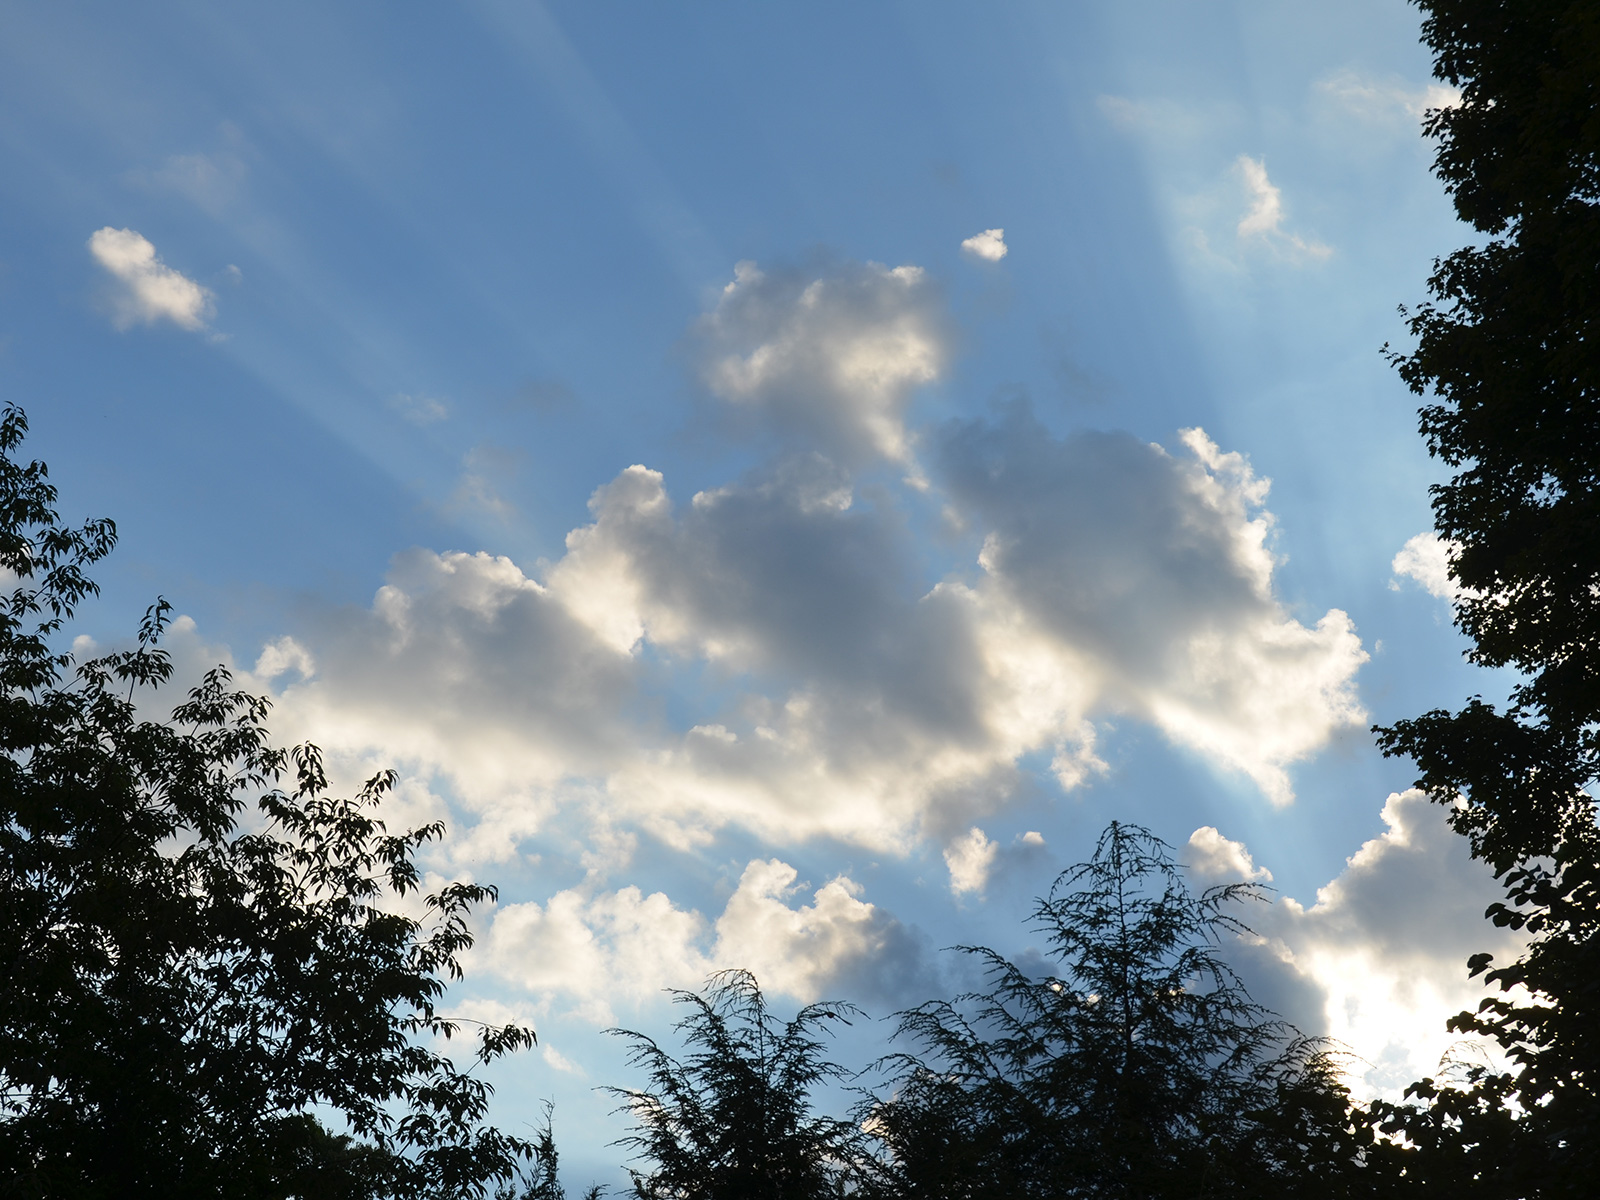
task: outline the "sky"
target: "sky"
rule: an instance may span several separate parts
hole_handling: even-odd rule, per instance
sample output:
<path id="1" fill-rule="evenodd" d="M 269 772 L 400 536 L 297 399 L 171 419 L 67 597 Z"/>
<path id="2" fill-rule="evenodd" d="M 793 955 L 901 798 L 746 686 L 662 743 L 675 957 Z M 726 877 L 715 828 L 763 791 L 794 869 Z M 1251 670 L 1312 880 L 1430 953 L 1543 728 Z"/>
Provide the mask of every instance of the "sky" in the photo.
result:
<path id="1" fill-rule="evenodd" d="M 428 873 L 500 885 L 452 1002 L 460 1014 L 533 1021 L 541 1049 L 495 1070 L 497 1121 L 522 1130 L 550 1099 L 572 1180 L 615 1179 L 625 1127 L 603 1085 L 634 1083 L 611 1025 L 667 1035 L 674 989 L 728 965 L 754 969 L 779 1012 L 824 997 L 866 1010 L 838 1049 L 853 1064 L 882 1052 L 895 1010 L 973 983 L 958 943 L 1036 956 L 1028 909 L 1113 819 L 1143 824 L 1174 847 L 1196 887 L 1250 878 L 1271 888 L 1229 956 L 1257 997 L 1310 1033 L 1340 1040 L 1357 1094 L 1395 1094 L 1455 1046 L 1443 1019 L 1477 1000 L 1463 960 L 1509 944 L 1481 918 L 1495 885 L 1367 730 L 1505 684 L 1464 662 L 1426 492 L 1441 476 L 1415 432 L 1416 403 L 1384 360 L 1436 257 L 1469 240 L 1429 167 L 1420 114 L 1454 95 L 1431 78 L 1414 11 L 1397 0 L 652 5 L 640 3 L 163 3 L 0 3 L 0 397 L 25 409 L 69 519 L 113 516 L 122 538 L 73 630 L 82 653 L 124 645 L 157 594 L 181 613 L 168 641 L 186 679 L 220 661 L 272 702 L 276 736 L 323 745 L 342 787 L 396 766 L 390 824 L 447 821 Z"/>

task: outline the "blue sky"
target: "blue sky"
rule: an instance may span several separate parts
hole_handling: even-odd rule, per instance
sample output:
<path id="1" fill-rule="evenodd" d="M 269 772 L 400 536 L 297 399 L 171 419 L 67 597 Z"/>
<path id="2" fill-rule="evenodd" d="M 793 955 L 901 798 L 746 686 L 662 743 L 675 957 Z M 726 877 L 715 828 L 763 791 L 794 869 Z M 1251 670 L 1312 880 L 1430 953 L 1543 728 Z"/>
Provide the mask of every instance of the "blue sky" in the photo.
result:
<path id="1" fill-rule="evenodd" d="M 1413 10 L 1400 3 L 545 4 L 484 1 L 451 5 L 0 4 L 0 393 L 26 409 L 69 516 L 113 515 L 123 539 L 78 632 L 114 645 L 158 592 L 184 613 L 172 644 L 189 671 L 223 660 L 276 700 L 275 729 L 325 744 L 347 782 L 391 762 L 407 775 L 395 819 L 445 817 L 453 830 L 430 869 L 503 884 L 459 1000 L 465 1011 L 532 1017 L 547 1049 L 501 1073 L 502 1119 L 515 1126 L 551 1097 L 578 1177 L 616 1162 L 601 1084 L 627 1081 L 608 1023 L 662 1031 L 671 1015 L 659 992 L 721 965 L 755 965 L 780 1005 L 838 995 L 881 1015 L 962 981 L 946 945 L 980 941 L 1023 954 L 1027 903 L 1115 817 L 1148 824 L 1208 881 L 1269 872 L 1277 894 L 1236 956 L 1258 993 L 1304 1027 L 1350 1043 L 1360 1088 L 1389 1091 L 1437 1064 L 1445 1015 L 1472 1001 L 1461 960 L 1493 940 L 1478 916 L 1493 891 L 1365 729 L 1498 686 L 1462 664 L 1430 526 L 1414 402 L 1381 358 L 1436 256 L 1467 238 L 1429 170 L 1419 112 L 1451 98 L 1430 80 Z M 883 1031 L 869 1024 L 847 1052 L 865 1054 Z"/>

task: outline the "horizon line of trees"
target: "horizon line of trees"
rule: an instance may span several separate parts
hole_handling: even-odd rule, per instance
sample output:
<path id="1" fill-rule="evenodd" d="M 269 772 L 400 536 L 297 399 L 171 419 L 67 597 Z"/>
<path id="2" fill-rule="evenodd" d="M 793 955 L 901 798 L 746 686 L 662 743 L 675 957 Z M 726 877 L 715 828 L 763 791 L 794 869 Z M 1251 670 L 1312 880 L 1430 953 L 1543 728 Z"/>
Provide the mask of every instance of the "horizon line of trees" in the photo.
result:
<path id="1" fill-rule="evenodd" d="M 827 1033 L 854 1015 L 847 1004 L 813 1004 L 780 1021 L 748 972 L 714 975 L 704 992 L 680 992 L 682 1058 L 640 1033 L 620 1030 L 647 1085 L 614 1093 L 633 1120 L 633 1191 L 646 1200 L 752 1197 L 1428 1197 L 1517 1200 L 1593 1196 L 1600 1173 L 1600 621 L 1600 3 L 1589 0 L 1417 0 L 1438 77 L 1460 89 L 1460 103 L 1427 112 L 1437 174 L 1479 242 L 1435 262 L 1427 303 L 1405 313 L 1414 348 L 1389 357 L 1422 404 L 1421 434 L 1452 476 L 1431 490 L 1473 662 L 1516 671 L 1508 701 L 1428 712 L 1373 731 L 1383 752 L 1415 761 L 1421 786 L 1505 887 L 1486 918 L 1529 935 L 1517 960 L 1468 959 L 1490 993 L 1448 1027 L 1495 1042 L 1511 1064 L 1415 1082 L 1402 1102 L 1352 1103 L 1333 1046 L 1303 1036 L 1252 1001 L 1220 953 L 1252 884 L 1189 892 L 1164 845 L 1145 829 L 1113 822 L 1089 860 L 1063 874 L 1032 914 L 1053 956 L 1044 976 L 976 946 L 985 986 L 899 1013 L 896 1046 L 850 1113 L 815 1112 L 813 1090 L 862 1078 L 826 1058 Z M 277 748 L 266 732 L 267 704 L 213 670 L 165 722 L 140 719 L 134 695 L 170 681 L 164 600 L 149 609 L 134 648 L 81 661 L 61 648 L 75 607 L 97 591 L 88 571 L 116 542 L 111 520 L 62 525 L 45 465 L 18 456 L 27 420 L 13 407 L 0 414 L 0 567 L 15 583 L 0 605 L 0 1197 L 485 1197 L 557 1200 L 565 1195 L 550 1123 L 523 1139 L 488 1123 L 491 1090 L 474 1069 L 535 1044 L 532 1028 L 464 1023 L 439 1008 L 471 942 L 467 917 L 495 888 L 454 882 L 424 896 L 416 855 L 443 827 L 390 832 L 377 814 L 395 776 L 381 772 L 351 799 L 332 798 L 316 747 Z M 468 1046 L 464 1067 L 436 1047 L 459 1036 Z"/>

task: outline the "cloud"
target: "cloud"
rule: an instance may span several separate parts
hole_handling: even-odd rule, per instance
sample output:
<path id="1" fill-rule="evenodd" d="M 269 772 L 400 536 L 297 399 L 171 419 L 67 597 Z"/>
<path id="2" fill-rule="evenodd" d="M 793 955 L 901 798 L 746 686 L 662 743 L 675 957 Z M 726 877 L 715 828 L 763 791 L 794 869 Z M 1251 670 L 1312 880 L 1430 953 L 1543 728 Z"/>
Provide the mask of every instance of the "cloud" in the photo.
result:
<path id="1" fill-rule="evenodd" d="M 213 293 L 162 262 L 151 242 L 131 229 L 115 229 L 108 226 L 96 231 L 87 242 L 93 257 L 119 284 L 112 297 L 113 321 L 117 329 L 126 329 L 137 323 L 151 324 L 168 319 L 181 328 L 193 331 L 204 330 L 213 308 Z"/>
<path id="2" fill-rule="evenodd" d="M 515 471 L 521 459 L 519 451 L 485 443 L 474 447 L 462 456 L 462 475 L 445 506 L 446 511 L 456 514 L 471 512 L 487 513 L 501 521 L 508 521 L 515 513 L 515 506 L 503 496 L 503 485 Z"/>
<path id="3" fill-rule="evenodd" d="M 1391 568 L 1394 576 L 1390 585 L 1392 589 L 1399 590 L 1399 579 L 1408 578 L 1419 584 L 1435 597 L 1455 602 L 1469 593 L 1449 573 L 1450 559 L 1455 548 L 1454 544 L 1438 537 L 1434 532 L 1426 531 L 1410 538 L 1392 560 Z"/>
<path id="4" fill-rule="evenodd" d="M 1146 123 L 1150 118 L 1149 107 L 1129 98 L 1110 94 L 1101 94 L 1096 97 L 1096 106 L 1105 117 L 1116 127 L 1123 130 L 1130 130 Z"/>
<path id="5" fill-rule="evenodd" d="M 981 829 L 974 826 L 964 835 L 951 842 L 944 850 L 943 857 L 950 874 L 952 894 L 982 893 L 1000 850 L 998 844 L 988 839 Z"/>
<path id="6" fill-rule="evenodd" d="M 839 462 L 860 463 L 877 456 L 901 463 L 911 458 L 903 414 L 915 389 L 938 378 L 949 353 L 935 290 L 920 267 L 836 263 L 819 272 L 783 271 L 764 274 L 753 262 L 741 262 L 714 309 L 697 324 L 701 375 L 711 390 L 738 412 L 812 444 Z"/>
<path id="7" fill-rule="evenodd" d="M 1332 254 L 1332 248 L 1317 241 L 1310 241 L 1283 229 L 1284 213 L 1281 190 L 1271 182 L 1262 160 L 1240 155 L 1234 166 L 1248 193 L 1249 207 L 1237 224 L 1236 231 L 1240 239 L 1265 245 L 1291 259 L 1324 260 Z"/>
<path id="8" fill-rule="evenodd" d="M 1214 826 L 1203 826 L 1193 832 L 1187 842 L 1187 864 L 1191 873 L 1208 882 L 1271 881 L 1273 877 L 1269 869 L 1256 865 L 1244 844 L 1225 838 Z"/>
<path id="9" fill-rule="evenodd" d="M 597 1026 L 614 1023 L 616 1003 L 637 1006 L 656 996 L 662 988 L 693 986 L 708 970 L 709 959 L 697 948 L 707 925 L 699 913 L 677 909 L 663 892 L 646 894 L 631 886 L 589 898 L 574 888 L 557 893 L 544 903 L 530 902 L 500 906 L 472 956 L 472 968 L 482 968 L 532 995 L 542 1010 L 561 1002 Z"/>
<path id="10" fill-rule="evenodd" d="M 518 842 L 536 832 L 560 800 L 571 805 L 584 779 L 601 775 L 637 735 L 625 719 L 638 694 L 632 660 L 600 642 L 545 588 L 504 557 L 416 550 L 398 556 L 369 609 L 326 612 L 302 638 L 276 641 L 264 651 L 250 684 L 276 692 L 275 731 L 289 742 L 311 737 L 336 755 L 388 761 L 424 778 L 446 776 L 458 801 L 481 818 L 480 827 L 456 846 L 458 853 L 495 860 L 514 855 Z M 300 678 L 282 678 L 291 665 Z"/>
<path id="11" fill-rule="evenodd" d="M 941 474 L 957 502 L 989 529 L 980 558 L 990 626 L 1021 638 L 1033 663 L 1057 662 L 1087 689 L 1092 707 L 1132 713 L 1156 724 L 1175 741 L 1250 777 L 1277 804 L 1293 799 L 1286 767 L 1319 749 L 1335 731 L 1365 721 L 1352 682 L 1366 655 L 1346 613 L 1333 608 L 1309 628 L 1290 617 L 1272 593 L 1275 560 L 1267 544 L 1274 520 L 1264 507 L 1269 481 L 1256 477 L 1242 455 L 1222 453 L 1199 429 L 1182 434 L 1182 457 L 1123 434 L 1085 432 L 1058 441 L 1020 407 L 998 425 L 969 421 L 948 426 L 940 441 Z"/>
<path id="12" fill-rule="evenodd" d="M 252 672 L 259 680 L 276 681 L 292 670 L 303 679 L 310 679 L 316 672 L 316 663 L 309 651 L 292 637 L 283 636 L 264 646 L 257 659 Z"/>
<path id="13" fill-rule="evenodd" d="M 860 898 L 863 889 L 843 874 L 814 890 L 812 904 L 790 907 L 790 900 L 800 892 L 797 869 L 775 858 L 749 863 L 716 926 L 717 939 L 712 960 L 719 966 L 742 966 L 752 971 L 765 986 L 806 1003 L 818 999 L 844 974 L 863 965 L 877 963 L 893 945 L 904 940 L 896 936 L 899 923 Z"/>
<path id="14" fill-rule="evenodd" d="M 1003 796 L 1016 756 L 1051 732 L 1051 713 L 1034 713 L 1026 730 L 990 702 L 1016 685 L 990 668 L 977 641 L 973 598 L 960 588 L 926 588 L 903 522 L 893 506 L 861 505 L 841 470 L 814 453 L 783 461 L 736 484 L 699 494 L 681 511 L 673 506 L 659 472 L 631 467 L 594 497 L 595 522 L 568 535 L 568 554 L 547 572 L 550 588 L 599 639 L 622 655 L 664 651 L 676 662 L 705 664 L 738 689 L 722 706 L 701 716 L 677 741 L 622 766 L 610 779 L 611 794 L 667 838 L 694 840 L 731 821 L 778 839 L 824 833 L 877 846 L 899 845 L 932 811 L 978 793 Z"/>
<path id="15" fill-rule="evenodd" d="M 1236 164 L 1251 195 L 1251 207 L 1238 224 L 1237 231 L 1240 236 L 1263 236 L 1279 232 L 1283 216 L 1280 189 L 1271 184 L 1261 161 L 1241 155 Z"/>
<path id="16" fill-rule="evenodd" d="M 961 249 L 969 256 L 991 262 L 997 262 L 1007 256 L 1008 248 L 1004 240 L 1004 228 L 992 228 L 961 241 Z"/>
<path id="17" fill-rule="evenodd" d="M 398 393 L 390 398 L 389 405 L 404 419 L 413 424 L 424 426 L 444 420 L 449 416 L 449 408 L 442 400 L 421 394 Z"/>
<path id="18" fill-rule="evenodd" d="M 1257 953 L 1238 962 L 1259 998 L 1278 1007 L 1286 990 L 1314 998 L 1314 1008 L 1279 1008 L 1308 1032 L 1326 1034 L 1352 1049 L 1363 1060 L 1353 1065 L 1357 1084 L 1367 1094 L 1397 1095 L 1410 1081 L 1438 1073 L 1441 1059 L 1460 1044 L 1444 1027 L 1448 1017 L 1475 1006 L 1484 993 L 1480 981 L 1468 979 L 1464 960 L 1472 953 L 1488 950 L 1503 962 L 1521 951 L 1517 936 L 1482 919 L 1487 906 L 1503 897 L 1487 866 L 1471 859 L 1465 839 L 1449 830 L 1444 814 L 1416 789 L 1390 795 L 1381 812 L 1386 829 L 1363 845 L 1309 907 L 1290 897 L 1280 898 L 1265 915 L 1244 914 L 1258 936 Z M 1248 851 L 1218 835 L 1217 842 L 1248 865 Z"/>
<path id="19" fill-rule="evenodd" d="M 630 828 L 681 848 L 704 843 L 731 825 L 780 845 L 821 836 L 901 854 L 928 836 L 955 847 L 979 817 L 1002 808 L 1023 783 L 1025 758 L 1043 753 L 1064 789 L 1103 773 L 1096 723 L 1128 717 L 1146 721 L 1219 768 L 1244 774 L 1277 804 L 1293 798 L 1288 769 L 1365 716 L 1354 696 L 1354 676 L 1366 656 L 1346 614 L 1332 609 L 1309 627 L 1291 617 L 1274 596 L 1266 481 L 1193 430 L 1176 454 L 1121 434 L 1083 433 L 1057 440 L 1021 409 L 1000 421 L 949 424 L 930 439 L 935 485 L 969 528 L 986 532 L 978 562 L 928 583 L 916 536 L 894 499 L 862 500 L 849 473 L 816 453 L 787 457 L 676 506 L 659 471 L 630 466 L 591 498 L 592 521 L 568 534 L 565 554 L 534 578 L 507 558 L 416 550 L 399 557 L 369 609 L 332 613 L 263 654 L 259 669 L 277 691 L 279 722 L 354 760 L 391 760 L 443 785 L 479 823 L 454 843 L 462 855 L 503 859 L 565 812 L 626 857 Z M 952 884 L 981 891 L 979 859 L 953 849 Z"/>
<path id="20" fill-rule="evenodd" d="M 218 216 L 237 199 L 248 171 L 244 161 L 233 151 L 213 153 L 200 152 L 169 156 L 157 169 L 132 171 L 129 180 L 137 185 L 181 195 L 213 217 Z"/>
<path id="21" fill-rule="evenodd" d="M 1214 105 L 1197 104 L 1191 97 L 1180 101 L 1156 97 L 1138 99 L 1110 94 L 1096 96 L 1095 105 L 1111 126 L 1125 133 L 1144 133 L 1164 142 L 1197 142 L 1221 124 L 1230 122 L 1232 114 Z"/>
<path id="22" fill-rule="evenodd" d="M 647 836 L 679 850 L 705 844 L 730 827 L 773 845 L 820 838 L 898 853 L 937 844 L 958 897 L 1034 877 L 1047 852 L 1037 832 L 1002 845 L 975 823 L 1006 805 L 1043 760 L 1064 789 L 1107 771 L 1098 743 L 1107 725 L 1142 720 L 1218 769 L 1240 773 L 1277 804 L 1292 800 L 1291 768 L 1364 719 L 1354 682 L 1366 654 L 1346 613 L 1297 616 L 1277 597 L 1268 480 L 1195 428 L 1166 448 L 1114 431 L 1054 435 L 1024 406 L 918 431 L 905 427 L 912 390 L 939 375 L 948 352 L 940 311 L 920 274 L 865 264 L 769 277 L 745 265 L 696 333 L 707 378 L 782 434 L 775 454 L 735 480 L 675 499 L 662 472 L 636 463 L 597 489 L 555 561 L 527 565 L 485 553 L 410 551 L 397 556 L 369 605 L 321 612 L 267 645 L 240 683 L 274 695 L 274 733 L 287 743 L 313 737 L 349 776 L 393 763 L 408 775 L 399 812 L 450 816 L 453 834 L 436 865 L 456 869 L 538 854 L 581 881 L 536 901 L 500 905 L 473 954 L 542 1011 L 575 1011 L 596 1024 L 722 966 L 749 966 L 770 990 L 802 1001 L 833 993 L 914 1000 L 932 970 L 919 934 L 870 901 L 848 875 L 804 885 L 788 854 L 750 853 L 720 912 L 617 879 Z M 1486 894 L 1482 873 L 1414 792 L 1385 806 L 1386 827 L 1309 906 L 1279 900 L 1238 951 L 1262 1000 L 1350 1042 L 1375 1063 L 1370 1086 L 1388 1086 L 1438 1049 L 1439 1012 L 1467 993 L 1460 968 Z M 1245 846 L 1207 825 L 1190 836 L 1186 856 L 1200 877 L 1271 879 Z M 877 461 L 908 461 L 913 449 L 926 460 L 925 492 L 856 475 Z M 933 555 L 920 520 L 942 508 L 972 543 Z M 181 647 L 194 625 L 178 621 L 170 640 Z"/>
<path id="23" fill-rule="evenodd" d="M 1334 100 L 1349 112 L 1369 122 L 1420 121 L 1429 110 L 1459 106 L 1462 97 L 1459 89 L 1436 81 L 1417 87 L 1409 86 L 1395 76 L 1381 81 L 1347 68 L 1318 82 L 1317 89 Z"/>
<path id="24" fill-rule="evenodd" d="M 821 837 L 903 855 L 927 840 L 952 848 L 952 886 L 980 892 L 982 859 L 958 848 L 970 829 L 1030 785 L 1039 759 L 1065 790 L 1107 771 L 1098 744 L 1108 723 L 1142 720 L 1218 769 L 1243 775 L 1278 805 L 1293 799 L 1289 770 L 1364 717 L 1353 681 L 1366 656 L 1348 616 L 1335 608 L 1304 624 L 1276 599 L 1267 481 L 1193 429 L 1170 451 L 1123 434 L 1084 432 L 1057 439 L 1022 406 L 995 417 L 919 431 L 928 469 L 920 487 L 860 481 L 849 464 L 817 447 L 785 447 L 741 478 L 675 501 L 661 472 L 636 463 L 592 494 L 589 521 L 570 531 L 558 559 L 526 566 L 483 553 L 412 551 L 399 555 L 369 607 L 319 613 L 261 657 L 261 684 L 275 692 L 279 733 L 312 738 L 349 763 L 395 762 L 459 806 L 456 861 L 506 860 L 558 830 L 591 848 L 585 870 L 617 870 L 643 835 L 680 849 L 705 844 L 730 827 L 781 846 Z M 755 345 L 728 370 L 752 377 L 752 403 L 815 401 L 823 434 L 871 438 L 860 412 L 895 413 L 884 377 L 838 368 L 830 353 L 883 360 L 896 389 L 931 369 L 940 321 L 917 276 L 867 264 L 773 281 L 746 267 L 718 305 L 704 343 Z M 932 556 L 921 518 L 942 508 L 982 549 Z M 458 500 L 495 510 L 489 458 L 473 453 Z M 1004 847 L 984 871 L 993 873 L 1017 847 Z"/>
<path id="25" fill-rule="evenodd" d="M 587 1075 L 581 1067 L 547 1043 L 542 1043 L 540 1047 L 540 1055 L 546 1065 L 559 1072 L 580 1077 Z"/>
<path id="26" fill-rule="evenodd" d="M 806 1003 L 819 999 L 851 973 L 907 957 L 909 940 L 897 921 L 860 898 L 861 887 L 842 874 L 811 892 L 811 903 L 793 903 L 803 890 L 794 867 L 775 858 L 750 861 L 714 924 L 698 912 L 677 907 L 663 892 L 645 893 L 635 886 L 586 896 L 579 888 L 562 891 L 543 903 L 501 905 L 475 952 L 476 964 L 531 994 L 541 1010 L 563 1005 L 597 1025 L 613 1023 L 616 1003 L 637 1007 L 670 987 L 694 988 L 713 970 L 738 966 L 752 971 L 767 990 Z"/>

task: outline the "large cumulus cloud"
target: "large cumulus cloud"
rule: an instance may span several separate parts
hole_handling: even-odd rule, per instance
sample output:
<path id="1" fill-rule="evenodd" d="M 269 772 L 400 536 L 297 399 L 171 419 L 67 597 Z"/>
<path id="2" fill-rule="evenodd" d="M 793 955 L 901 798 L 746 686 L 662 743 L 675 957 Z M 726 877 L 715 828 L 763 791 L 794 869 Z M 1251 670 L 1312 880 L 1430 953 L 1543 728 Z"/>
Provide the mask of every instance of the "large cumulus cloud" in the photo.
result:
<path id="1" fill-rule="evenodd" d="M 883 848 L 948 830 L 1004 801 L 1023 755 L 1047 750 L 1068 787 L 1097 771 L 1095 721 L 1132 713 L 1226 769 L 1243 770 L 1275 802 L 1290 799 L 1287 767 L 1363 716 L 1351 689 L 1364 654 L 1347 618 L 1335 609 L 1311 627 L 1292 619 L 1272 595 L 1263 483 L 1194 430 L 1178 455 L 1111 433 L 1054 439 L 1023 415 L 996 426 L 957 426 L 942 441 L 939 466 L 953 504 L 988 531 L 977 566 L 927 584 L 910 530 L 893 506 L 859 501 L 847 474 L 817 454 L 787 458 L 741 481 L 675 506 L 658 471 L 631 466 L 593 497 L 593 521 L 569 534 L 567 553 L 535 581 L 504 557 L 416 551 L 401 557 L 369 610 L 334 615 L 316 637 L 314 678 L 286 686 L 280 701 L 331 747 L 383 753 L 450 776 L 467 799 L 544 805 L 563 783 L 581 782 L 673 842 L 693 842 L 732 822 L 775 841 L 825 834 Z M 640 684 L 648 671 L 680 687 L 680 726 L 654 719 Z"/>
<path id="2" fill-rule="evenodd" d="M 908 435 L 902 423 L 912 388 L 936 377 L 949 352 L 936 307 L 918 271 L 843 265 L 817 277 L 744 267 L 698 330 L 709 378 L 732 405 L 758 405 L 784 432 L 776 455 L 737 481 L 676 501 L 659 470 L 631 465 L 592 496 L 592 521 L 568 534 L 564 556 L 534 572 L 487 554 L 408 552 L 367 610 L 331 615 L 306 636 L 314 674 L 282 687 L 282 707 L 332 749 L 395 759 L 447 778 L 468 805 L 515 837 L 564 804 L 637 826 L 676 846 L 699 844 L 731 824 L 778 845 L 820 835 L 901 852 L 927 836 L 951 845 L 1018 788 L 1023 758 L 1043 753 L 1068 789 L 1101 772 L 1097 726 L 1110 718 L 1141 718 L 1222 769 L 1244 773 L 1276 804 L 1292 799 L 1288 768 L 1364 717 L 1352 686 L 1365 652 L 1342 611 L 1304 625 L 1275 598 L 1266 481 L 1194 429 L 1171 451 L 1113 432 L 1053 436 L 1025 410 Z M 909 513 L 919 504 L 983 535 L 981 554 L 929 571 L 932 548 Z M 863 486 L 856 470 L 875 455 L 911 465 L 915 484 Z"/>
<path id="3" fill-rule="evenodd" d="M 613 646 L 634 654 L 653 646 L 684 661 L 706 664 L 737 687 L 734 695 L 672 743 L 620 766 L 610 784 L 619 802 L 683 836 L 733 820 L 775 840 L 820 833 L 875 845 L 895 845 L 934 812 L 1004 792 L 1016 758 L 1060 730 L 1062 703 L 1020 724 L 1007 709 L 1019 707 L 1014 677 L 987 658 L 971 592 L 921 583 L 906 529 L 894 511 L 856 502 L 848 478 L 820 456 L 801 456 L 674 509 L 660 475 L 635 466 L 594 497 L 595 522 L 568 537 L 569 554 L 550 571 L 551 589 Z M 1055 690 L 1072 692 L 1071 680 L 1061 679 Z"/>
<path id="4" fill-rule="evenodd" d="M 744 266 L 694 332 L 699 371 L 716 398 L 761 429 L 769 456 L 741 477 L 685 497 L 651 464 L 628 465 L 592 494 L 589 515 L 554 561 L 523 565 L 491 554 L 415 549 L 400 555 L 369 606 L 318 615 L 262 653 L 251 681 L 275 691 L 280 734 L 318 739 L 349 770 L 393 762 L 416 775 L 416 804 L 453 804 L 452 870 L 525 852 L 564 859 L 565 885 L 499 909 L 484 950 L 499 976 L 518 988 L 594 1015 L 632 979 L 688 986 L 717 964 L 755 965 L 773 989 L 804 999 L 845 981 L 863 995 L 913 976 L 912 937 L 843 875 L 802 896 L 783 848 L 819 838 L 903 856 L 940 848 L 953 891 L 977 902 L 996 863 L 1015 850 L 990 842 L 977 823 L 1035 784 L 1039 762 L 1067 790 L 1107 771 L 1096 746 L 1109 722 L 1144 720 L 1221 771 L 1243 774 L 1276 804 L 1292 799 L 1289 770 L 1362 716 L 1353 683 L 1365 655 L 1347 616 L 1335 609 L 1305 623 L 1276 598 L 1267 482 L 1195 429 L 1165 448 L 1112 432 L 1051 433 L 1023 407 L 987 419 L 919 429 L 908 424 L 915 389 L 940 378 L 952 347 L 935 291 L 917 269 L 842 263 L 807 274 Z M 717 919 L 627 876 L 641 840 L 696 854 L 719 838 L 744 839 L 746 871 Z M 954 540 L 930 538 L 931 528 L 963 530 Z"/>
<path id="5" fill-rule="evenodd" d="M 1199 429 L 1184 430 L 1178 455 L 1121 433 L 1087 432 L 1056 440 L 1019 406 L 1000 423 L 957 423 L 940 440 L 942 470 L 955 502 L 989 529 L 981 557 L 989 589 L 1014 606 L 1042 644 L 1066 650 L 1094 682 L 1099 706 L 1152 720 L 1174 740 L 1247 775 L 1277 804 L 1293 799 L 1286 767 L 1320 748 L 1338 728 L 1360 723 L 1365 715 L 1354 695 L 1354 674 L 1367 657 L 1346 613 L 1334 608 L 1308 628 L 1288 614 L 1273 593 L 1274 558 L 1267 544 L 1274 518 L 1264 508 L 1268 486 L 1238 453 L 1224 453 Z"/>
<path id="6" fill-rule="evenodd" d="M 1481 1054 L 1444 1028 L 1449 1015 L 1475 1008 L 1485 993 L 1481 981 L 1467 978 L 1466 958 L 1483 950 L 1506 962 L 1523 948 L 1519 936 L 1482 919 L 1486 908 L 1503 894 L 1486 866 L 1470 858 L 1466 841 L 1449 830 L 1444 814 L 1417 790 L 1390 795 L 1382 808 L 1383 832 L 1365 842 L 1309 905 L 1289 896 L 1277 898 L 1266 912 L 1245 915 L 1258 937 L 1234 953 L 1258 997 L 1311 1033 L 1326 1035 L 1361 1055 L 1351 1069 L 1364 1092 L 1396 1095 L 1415 1079 L 1438 1074 L 1446 1056 Z M 1245 848 L 1208 827 L 1195 831 L 1187 860 L 1206 883 L 1263 875 Z"/>

